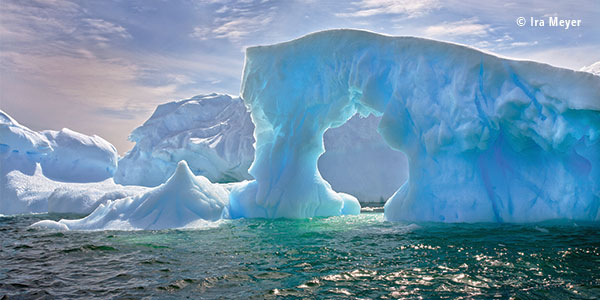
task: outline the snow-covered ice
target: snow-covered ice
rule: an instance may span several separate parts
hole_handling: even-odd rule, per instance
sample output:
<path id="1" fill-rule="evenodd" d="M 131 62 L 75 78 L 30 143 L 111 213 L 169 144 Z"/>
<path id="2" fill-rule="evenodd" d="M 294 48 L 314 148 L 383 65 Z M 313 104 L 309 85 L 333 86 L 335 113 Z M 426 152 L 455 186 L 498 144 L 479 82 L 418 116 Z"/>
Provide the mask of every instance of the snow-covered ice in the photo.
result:
<path id="1" fill-rule="evenodd" d="M 119 166 L 114 178 L 116 183 L 132 185 L 156 186 L 165 182 L 173 172 L 180 160 L 186 160 L 193 172 L 206 177 L 213 182 L 229 182 L 250 179 L 248 172 L 254 154 L 252 133 L 254 128 L 243 102 L 239 99 L 227 95 L 209 94 L 159 105 L 152 116 L 141 126 L 135 129 L 130 136 L 130 140 L 137 143 L 119 162 Z"/>
<path id="2" fill-rule="evenodd" d="M 42 132 L 49 141 L 53 150 L 43 157 L 40 163 L 45 176 L 51 179 L 67 182 L 98 182 L 112 177 L 117 169 L 118 155 L 115 147 L 104 139 L 96 135 L 88 136 L 65 128 L 59 131 L 46 130 Z"/>
<path id="3" fill-rule="evenodd" d="M 88 136 L 69 130 L 36 132 L 20 124 L 6 113 L 0 110 L 0 214 L 39 213 L 48 212 L 89 213 L 100 203 L 109 199 L 115 199 L 134 195 L 146 189 L 139 187 L 125 187 L 114 184 L 111 177 L 116 169 L 118 156 L 114 147 L 99 136 Z"/>
<path id="4" fill-rule="evenodd" d="M 19 170 L 26 174 L 32 175 L 36 168 L 36 163 L 40 163 L 45 176 L 56 180 L 68 182 L 95 182 L 104 180 L 113 176 L 117 167 L 118 156 L 114 146 L 99 136 L 88 136 L 65 128 L 59 131 L 50 131 L 36 132 L 20 124 L 6 113 L 0 110 L 0 157 L 1 163 L 0 170 L 3 175 L 13 170 Z"/>
<path id="5" fill-rule="evenodd" d="M 526 222 L 562 218 L 585 220 L 600 220 L 600 77 L 587 73 L 558 68 L 534 62 L 505 59 L 464 46 L 411 37 L 391 37 L 357 30 L 332 30 L 312 34 L 293 41 L 269 46 L 247 48 L 241 95 L 249 109 L 255 126 L 256 150 L 255 159 L 249 172 L 255 179 L 233 189 L 230 198 L 230 214 L 234 217 L 292 217 L 299 218 L 342 214 L 346 202 L 341 194 L 334 192 L 318 171 L 317 162 L 324 150 L 323 135 L 327 129 L 340 126 L 356 114 L 381 116 L 378 130 L 390 147 L 406 153 L 409 164 L 409 180 L 386 202 L 385 215 L 388 220 Z"/>
<path id="6" fill-rule="evenodd" d="M 580 71 L 587 72 L 591 73 L 595 75 L 600 76 L 600 61 L 599 61 L 587 66 L 586 66 L 580 69 Z"/>
<path id="7" fill-rule="evenodd" d="M 89 214 L 100 204 L 112 200 L 136 195 L 145 192 L 149 188 L 137 186 L 124 186 L 115 184 L 111 178 L 100 182 L 82 183 L 72 183 L 53 181 L 44 176 L 38 163 L 32 175 L 25 174 L 19 170 L 13 170 L 3 175 L 0 187 L 0 213 L 7 215 L 27 213 L 64 213 Z"/>
<path id="8" fill-rule="evenodd" d="M 140 195 L 116 200 L 102 204 L 88 216 L 82 219 L 74 220 L 68 220 L 64 219 L 57 222 L 46 220 L 34 224 L 31 226 L 68 230 L 122 230 L 159 229 L 192 227 L 207 221 L 215 221 L 221 219 L 223 211 L 227 204 L 229 192 L 219 184 L 213 184 L 206 178 L 202 176 L 195 176 L 191 171 L 185 161 L 181 161 L 172 175 L 165 183 Z"/>
<path id="9" fill-rule="evenodd" d="M 27 174 L 34 174 L 36 167 L 36 163 L 40 161 L 42 157 L 53 150 L 48 140 L 44 135 L 34 131 L 20 124 L 5 112 L 0 109 L 0 170 L 1 180 L 6 174 L 12 170 L 20 170 Z"/>

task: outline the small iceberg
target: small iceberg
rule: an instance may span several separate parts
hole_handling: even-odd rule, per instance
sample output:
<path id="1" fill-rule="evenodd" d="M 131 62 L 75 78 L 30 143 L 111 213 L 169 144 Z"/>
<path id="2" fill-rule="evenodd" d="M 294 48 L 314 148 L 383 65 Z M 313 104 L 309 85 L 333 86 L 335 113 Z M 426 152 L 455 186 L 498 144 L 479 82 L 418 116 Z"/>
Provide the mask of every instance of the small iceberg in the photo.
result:
<path id="1" fill-rule="evenodd" d="M 171 228 L 182 228 L 220 219 L 224 209 L 228 203 L 229 191 L 224 187 L 212 183 L 206 178 L 202 176 L 195 176 L 189 168 L 185 161 L 180 161 L 174 173 L 165 183 L 138 196 L 109 201 L 101 205 L 88 216 L 77 220 L 61 220 L 57 222 L 48 220 L 40 221 L 31 226 L 65 230 L 155 230 Z"/>

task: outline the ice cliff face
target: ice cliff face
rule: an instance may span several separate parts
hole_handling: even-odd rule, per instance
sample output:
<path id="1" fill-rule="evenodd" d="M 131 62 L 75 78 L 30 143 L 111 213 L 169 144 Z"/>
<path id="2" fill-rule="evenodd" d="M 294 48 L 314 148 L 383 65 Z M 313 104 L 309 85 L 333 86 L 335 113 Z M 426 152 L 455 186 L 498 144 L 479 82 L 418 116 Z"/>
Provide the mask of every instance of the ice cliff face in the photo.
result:
<path id="1" fill-rule="evenodd" d="M 390 37 L 356 30 L 332 30 L 309 35 L 293 41 L 274 45 L 247 48 L 241 95 L 249 108 L 255 125 L 256 155 L 249 173 L 256 179 L 233 190 L 230 199 L 230 212 L 233 217 L 304 217 L 338 215 L 354 202 L 333 191 L 317 169 L 317 161 L 324 151 L 323 135 L 327 129 L 340 126 L 356 114 L 382 116 L 377 129 L 390 147 L 406 153 L 409 163 L 409 180 L 386 202 L 385 215 L 388 220 L 525 222 L 561 218 L 588 220 L 600 220 L 600 77 L 532 62 L 504 59 L 463 46 L 410 37 Z"/>

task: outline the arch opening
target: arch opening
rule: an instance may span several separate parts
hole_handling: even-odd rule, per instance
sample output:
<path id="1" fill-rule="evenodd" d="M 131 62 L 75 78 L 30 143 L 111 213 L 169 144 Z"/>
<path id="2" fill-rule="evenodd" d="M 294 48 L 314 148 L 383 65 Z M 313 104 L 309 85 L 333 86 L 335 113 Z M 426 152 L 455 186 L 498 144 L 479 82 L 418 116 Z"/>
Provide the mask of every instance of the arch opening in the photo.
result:
<path id="1" fill-rule="evenodd" d="M 400 151 L 394 150 L 388 145 L 377 131 L 377 127 L 381 118 L 373 115 L 364 118 L 357 114 L 340 127 L 330 128 L 324 133 L 324 142 L 325 152 L 319 157 L 318 168 L 321 175 L 331 186 L 334 191 L 346 193 L 356 197 L 362 206 L 369 205 L 382 205 L 408 180 L 408 163 L 406 155 Z"/>

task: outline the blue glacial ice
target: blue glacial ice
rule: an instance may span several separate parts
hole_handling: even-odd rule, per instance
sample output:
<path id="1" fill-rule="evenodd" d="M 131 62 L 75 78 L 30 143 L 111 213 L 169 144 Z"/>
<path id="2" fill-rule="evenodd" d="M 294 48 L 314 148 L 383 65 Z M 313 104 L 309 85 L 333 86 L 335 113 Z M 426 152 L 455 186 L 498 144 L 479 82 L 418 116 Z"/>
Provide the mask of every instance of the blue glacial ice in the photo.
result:
<path id="1" fill-rule="evenodd" d="M 256 155 L 249 172 L 255 179 L 232 189 L 228 211 L 232 217 L 285 217 L 300 218 L 336 215 L 355 210 L 357 203 L 353 197 L 335 192 L 319 172 L 317 161 L 324 151 L 323 135 L 327 129 L 341 126 L 355 114 L 381 116 L 378 131 L 390 147 L 406 153 L 409 164 L 409 179 L 385 204 L 385 217 L 389 220 L 461 222 L 526 222 L 562 218 L 584 220 L 600 220 L 600 77 L 592 74 L 553 67 L 545 64 L 505 59 L 464 46 L 411 37 L 393 37 L 355 30 L 332 30 L 313 34 L 285 43 L 247 48 L 241 93 L 255 125 Z"/>

